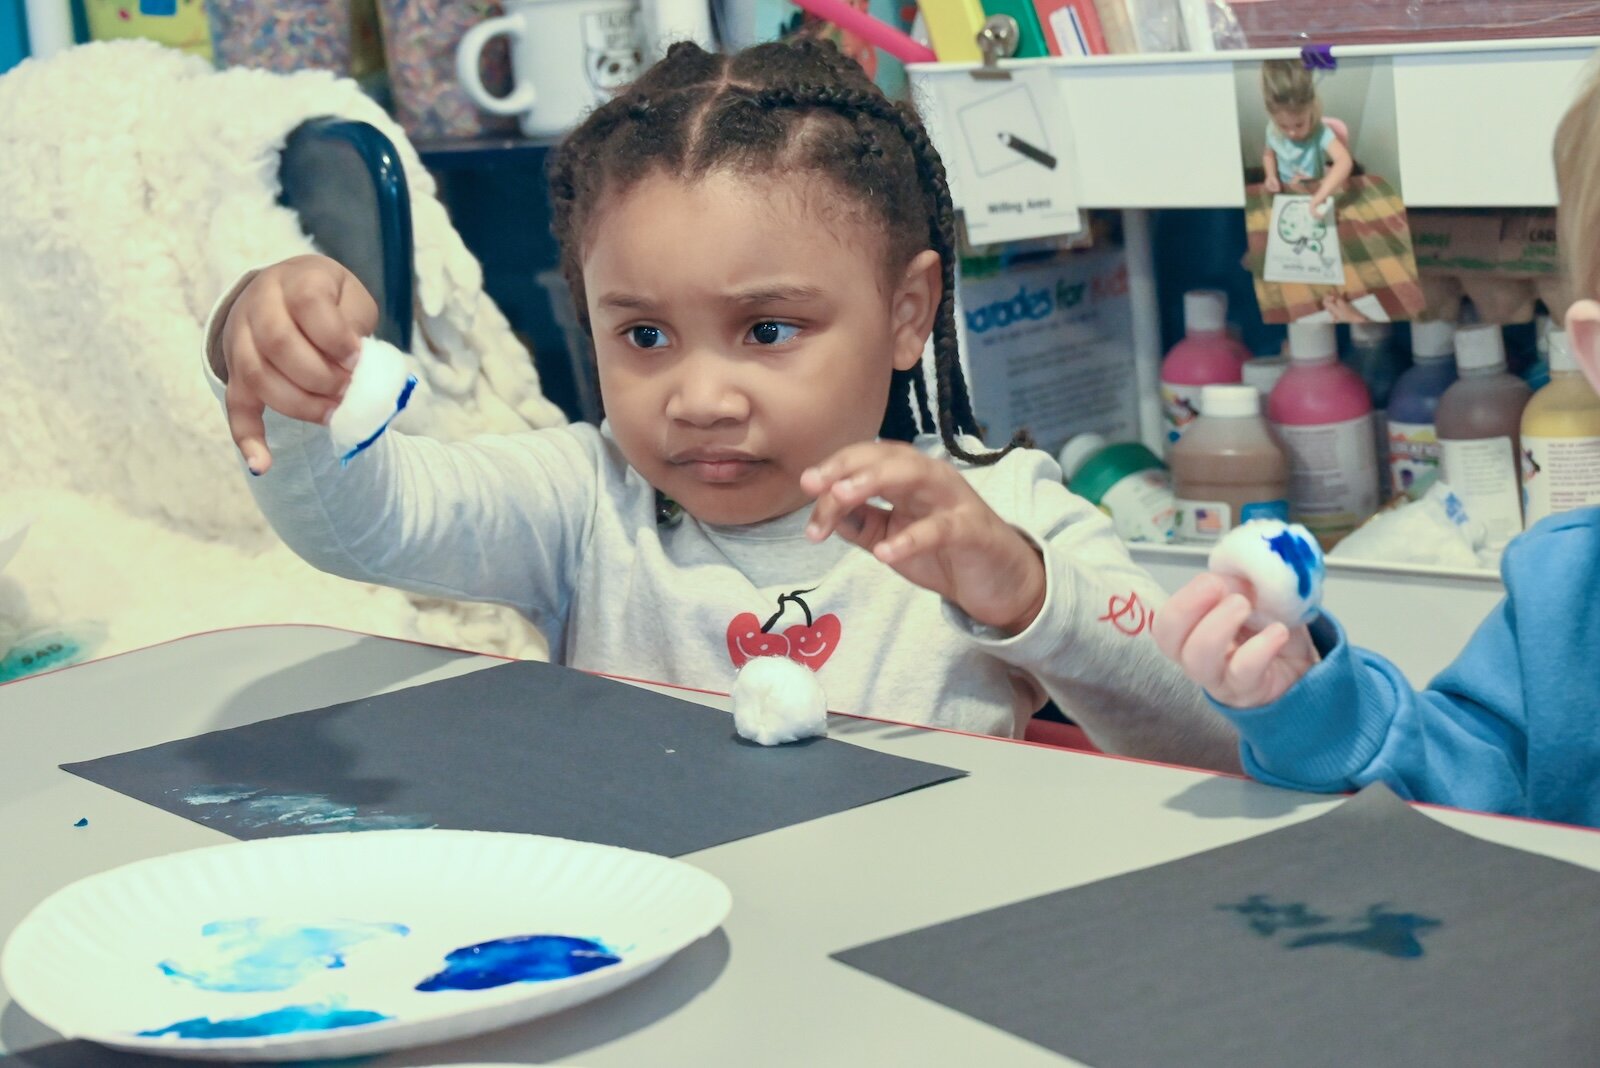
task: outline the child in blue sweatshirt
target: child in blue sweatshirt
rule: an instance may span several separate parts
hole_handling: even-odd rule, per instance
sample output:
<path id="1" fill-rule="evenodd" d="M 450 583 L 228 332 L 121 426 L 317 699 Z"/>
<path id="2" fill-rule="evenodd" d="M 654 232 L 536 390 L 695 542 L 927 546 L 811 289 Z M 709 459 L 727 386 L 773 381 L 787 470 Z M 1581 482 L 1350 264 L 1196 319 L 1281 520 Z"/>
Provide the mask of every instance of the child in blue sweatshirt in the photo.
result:
<path id="1" fill-rule="evenodd" d="M 1379 780 L 1412 800 L 1600 827 L 1600 506 L 1549 517 L 1511 543 L 1501 563 L 1507 597 L 1482 624 L 1461 655 L 1423 691 L 1414 690 L 1400 671 L 1380 655 L 1351 646 L 1338 622 L 1327 615 L 1293 631 L 1279 623 L 1255 633 L 1244 627 L 1253 605 L 1239 585 L 1209 573 L 1192 581 L 1169 602 L 1156 621 L 1154 639 L 1240 730 L 1242 764 L 1263 782 L 1299 789 L 1341 792 Z M 1592 78 L 1558 129 L 1555 147 L 1562 247 L 1576 300 L 1565 318 L 1574 355 L 1589 382 L 1600 391 L 1600 275 L 1600 76 Z"/>

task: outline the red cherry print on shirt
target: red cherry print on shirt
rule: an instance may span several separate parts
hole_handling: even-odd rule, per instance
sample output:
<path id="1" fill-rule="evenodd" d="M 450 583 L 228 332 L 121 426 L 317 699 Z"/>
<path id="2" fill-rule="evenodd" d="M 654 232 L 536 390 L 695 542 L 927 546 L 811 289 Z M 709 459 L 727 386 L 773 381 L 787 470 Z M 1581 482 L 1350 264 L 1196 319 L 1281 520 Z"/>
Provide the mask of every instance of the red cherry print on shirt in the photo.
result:
<path id="1" fill-rule="evenodd" d="M 789 627 L 783 632 L 789 646 L 788 657 L 815 671 L 824 665 L 838 645 L 842 627 L 838 615 L 830 613 L 819 617 L 809 626 L 797 624 Z"/>
<path id="2" fill-rule="evenodd" d="M 746 612 L 738 615 L 730 623 L 727 630 L 727 640 L 730 657 L 735 667 L 740 669 L 751 659 L 763 656 L 788 656 L 790 652 L 789 640 L 785 635 L 770 633 L 762 629 L 762 623 L 754 613 Z"/>

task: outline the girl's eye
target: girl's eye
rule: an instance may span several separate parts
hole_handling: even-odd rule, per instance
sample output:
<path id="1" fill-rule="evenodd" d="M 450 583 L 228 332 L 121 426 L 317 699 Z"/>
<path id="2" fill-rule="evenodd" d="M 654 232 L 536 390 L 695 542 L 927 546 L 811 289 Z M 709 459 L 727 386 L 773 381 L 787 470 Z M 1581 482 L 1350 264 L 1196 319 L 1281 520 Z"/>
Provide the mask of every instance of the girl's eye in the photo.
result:
<path id="1" fill-rule="evenodd" d="M 750 331 L 750 337 L 758 344 L 766 346 L 780 344 L 790 340 L 798 334 L 800 328 L 794 325 L 772 321 L 757 323 Z"/>
<path id="2" fill-rule="evenodd" d="M 666 342 L 666 336 L 660 328 L 652 326 L 635 326 L 630 329 L 629 334 L 630 340 L 635 347 L 642 349 L 656 349 L 664 346 Z"/>

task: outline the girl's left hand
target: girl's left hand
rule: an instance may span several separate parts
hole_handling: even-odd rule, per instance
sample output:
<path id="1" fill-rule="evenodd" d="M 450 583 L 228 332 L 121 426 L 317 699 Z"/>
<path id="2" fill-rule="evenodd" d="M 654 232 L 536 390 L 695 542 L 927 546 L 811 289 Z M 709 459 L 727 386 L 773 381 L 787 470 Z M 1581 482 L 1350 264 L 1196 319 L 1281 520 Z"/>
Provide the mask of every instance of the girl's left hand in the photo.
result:
<path id="1" fill-rule="evenodd" d="M 1043 606 L 1046 586 L 1043 560 L 1033 545 L 1017 530 L 998 516 L 951 463 L 925 455 L 904 443 L 878 442 L 848 446 L 801 476 L 802 489 L 817 498 L 806 536 L 817 542 L 833 533 L 866 550 L 909 580 L 942 596 L 976 621 L 1016 635 L 1034 621 Z M 877 497 L 893 505 L 890 510 L 868 502 Z"/>

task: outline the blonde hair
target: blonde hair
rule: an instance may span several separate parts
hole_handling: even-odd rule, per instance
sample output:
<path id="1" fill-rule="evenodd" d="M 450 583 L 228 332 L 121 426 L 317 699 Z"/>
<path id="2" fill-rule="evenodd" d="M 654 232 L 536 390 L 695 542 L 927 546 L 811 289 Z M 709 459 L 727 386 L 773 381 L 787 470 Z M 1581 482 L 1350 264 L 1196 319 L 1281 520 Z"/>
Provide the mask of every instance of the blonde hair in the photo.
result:
<path id="1" fill-rule="evenodd" d="M 1264 103 L 1269 113 L 1281 111 L 1310 111 L 1314 125 L 1322 120 L 1321 106 L 1312 72 L 1299 60 L 1269 60 L 1263 62 L 1261 68 L 1261 84 Z"/>
<path id="2" fill-rule="evenodd" d="M 1600 211 L 1600 68 L 1591 67 L 1587 82 L 1558 127 L 1553 148 L 1558 190 L 1558 247 L 1565 271 L 1567 296 L 1577 299 L 1592 299 L 1600 295 Z"/>

